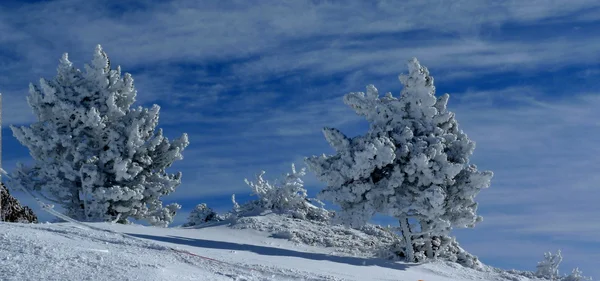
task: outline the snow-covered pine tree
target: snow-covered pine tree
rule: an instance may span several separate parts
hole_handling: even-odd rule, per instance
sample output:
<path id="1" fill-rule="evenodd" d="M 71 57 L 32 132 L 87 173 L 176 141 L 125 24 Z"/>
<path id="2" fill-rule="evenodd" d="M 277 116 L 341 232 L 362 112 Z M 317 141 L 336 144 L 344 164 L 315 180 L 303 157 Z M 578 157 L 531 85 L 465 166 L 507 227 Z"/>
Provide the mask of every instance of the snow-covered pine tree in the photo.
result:
<path id="1" fill-rule="evenodd" d="M 393 216 L 399 220 L 399 228 L 405 243 L 405 253 L 407 261 L 416 261 L 415 246 L 417 254 L 433 258 L 442 245 L 435 245 L 435 236 L 444 236 L 454 227 L 472 227 L 483 218 L 476 215 L 477 204 L 474 199 L 481 189 L 489 186 L 493 172 L 481 172 L 473 165 L 469 165 L 469 159 L 476 145 L 460 130 L 452 112 L 447 111 L 448 93 L 436 99 L 433 79 L 426 68 L 420 65 L 416 58 L 408 62 L 409 74 L 399 76 L 404 87 L 398 99 L 390 93 L 381 98 L 374 85 L 367 86 L 367 92 L 351 93 L 344 96 L 344 102 L 358 114 L 365 117 L 371 126 L 365 135 L 349 138 L 335 128 L 324 128 L 325 138 L 336 151 L 335 155 L 314 156 L 305 159 L 309 169 L 316 173 L 317 178 L 328 185 L 320 193 L 318 198 L 331 201 L 341 206 L 341 212 L 335 215 L 343 224 L 360 227 L 377 213 Z M 408 223 L 415 220 L 416 224 Z"/>
<path id="2" fill-rule="evenodd" d="M 170 142 L 163 134 L 161 129 L 155 131 L 159 116 L 159 106 L 155 105 L 151 108 L 131 108 L 137 94 L 130 74 L 121 75 L 121 68 L 112 69 L 106 54 L 98 44 L 92 62 L 81 71 L 73 66 L 65 53 L 60 60 L 56 77 L 51 80 L 41 79 L 39 87 L 31 84 L 27 100 L 38 121 L 28 126 L 17 127 L 11 126 L 14 136 L 27 147 L 36 163 L 31 168 L 20 164 L 11 176 L 14 183 L 36 192 L 64 208 L 69 216 L 84 221 L 118 221 L 124 223 L 129 218 L 147 221 L 154 225 L 165 226 L 172 221 L 176 211 L 181 207 L 177 204 L 162 206 L 161 197 L 172 193 L 181 181 L 181 173 L 169 174 L 166 170 L 176 160 L 182 159 L 182 152 L 189 143 L 186 134 Z"/>

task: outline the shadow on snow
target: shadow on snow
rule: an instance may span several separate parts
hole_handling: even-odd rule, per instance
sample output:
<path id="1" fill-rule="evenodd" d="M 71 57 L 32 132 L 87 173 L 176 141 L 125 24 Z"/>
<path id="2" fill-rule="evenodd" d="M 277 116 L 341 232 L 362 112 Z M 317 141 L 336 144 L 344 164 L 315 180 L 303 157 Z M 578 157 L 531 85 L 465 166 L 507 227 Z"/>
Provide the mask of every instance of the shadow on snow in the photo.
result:
<path id="1" fill-rule="evenodd" d="M 201 239 L 176 236 L 170 236 L 166 237 L 149 235 L 128 233 L 128 235 L 146 239 L 201 248 L 222 249 L 228 250 L 252 252 L 260 255 L 269 256 L 281 256 L 294 257 L 312 260 L 333 262 L 347 264 L 355 266 L 375 266 L 399 270 L 404 270 L 413 265 L 409 264 L 403 264 L 383 259 L 373 258 L 349 257 L 329 255 L 321 253 L 316 253 L 302 252 L 293 250 L 263 246 L 236 243 Z"/>

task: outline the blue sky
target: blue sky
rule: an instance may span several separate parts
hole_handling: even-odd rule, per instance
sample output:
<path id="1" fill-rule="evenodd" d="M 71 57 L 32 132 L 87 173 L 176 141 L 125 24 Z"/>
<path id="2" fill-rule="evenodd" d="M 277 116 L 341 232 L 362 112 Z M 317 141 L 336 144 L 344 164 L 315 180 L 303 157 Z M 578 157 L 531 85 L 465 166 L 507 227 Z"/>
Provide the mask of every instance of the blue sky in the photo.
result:
<path id="1" fill-rule="evenodd" d="M 14 139 L 7 125 L 29 124 L 35 120 L 25 101 L 28 83 L 53 77 L 60 55 L 66 51 L 79 69 L 90 60 L 95 44 L 101 44 L 113 63 L 133 75 L 138 92 L 138 105 L 149 106 L 155 103 L 161 106 L 160 126 L 170 138 L 188 132 L 191 144 L 173 170 L 183 171 L 183 184 L 165 202 L 179 202 L 184 207 L 176 222 L 183 222 L 192 206 L 205 201 L 221 212 L 230 208 L 230 195 L 235 192 L 240 200 L 248 199 L 249 190 L 242 181 L 265 169 L 268 177 L 276 177 L 307 156 L 332 152 L 319 130 L 324 126 L 337 127 L 350 136 L 364 133 L 367 125 L 342 103 L 342 95 L 352 91 L 364 91 L 366 84 L 373 84 L 382 92 L 400 93 L 401 87 L 396 75 L 406 72 L 406 60 L 416 56 L 433 74 L 439 94 L 450 93 L 449 109 L 455 113 L 462 128 L 478 145 L 471 162 L 495 173 L 492 186 L 477 197 L 485 221 L 473 229 L 455 231 L 460 243 L 486 263 L 497 267 L 533 270 L 545 251 L 563 250 L 563 273 L 578 265 L 586 274 L 600 279 L 600 222 L 599 155 L 600 59 L 600 2 L 591 0 L 535 1 L 348 1 L 127 1 L 57 1 L 1 1 L 0 6 L 0 89 L 3 95 L 3 167 L 10 172 L 18 161 L 30 162 L 27 150 Z M 309 173 L 305 182 L 312 196 L 323 186 Z M 17 194 L 26 204 L 33 204 L 27 197 Z"/>

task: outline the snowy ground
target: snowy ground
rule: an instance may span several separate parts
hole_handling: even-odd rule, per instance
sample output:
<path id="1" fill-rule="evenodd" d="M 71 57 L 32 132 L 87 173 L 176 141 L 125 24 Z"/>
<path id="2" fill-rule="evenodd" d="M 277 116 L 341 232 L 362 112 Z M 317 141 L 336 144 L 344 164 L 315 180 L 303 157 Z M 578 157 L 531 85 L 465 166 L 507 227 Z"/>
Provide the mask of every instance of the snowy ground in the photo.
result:
<path id="1" fill-rule="evenodd" d="M 85 229 L 70 223 L 29 225 L 23 224 L 0 223 L 0 280 L 239 280 L 319 280 L 402 281 L 454 281 L 487 280 L 507 281 L 530 280 L 523 277 L 491 272 L 480 272 L 455 265 L 438 262 L 419 265 L 406 264 L 378 259 L 354 256 L 327 248 L 299 244 L 283 239 L 271 238 L 271 233 L 249 229 L 238 229 L 223 225 L 194 229 L 172 228 L 165 229 L 135 225 L 92 224 L 97 227 L 129 234 L 138 238 L 125 237 L 111 232 Z"/>

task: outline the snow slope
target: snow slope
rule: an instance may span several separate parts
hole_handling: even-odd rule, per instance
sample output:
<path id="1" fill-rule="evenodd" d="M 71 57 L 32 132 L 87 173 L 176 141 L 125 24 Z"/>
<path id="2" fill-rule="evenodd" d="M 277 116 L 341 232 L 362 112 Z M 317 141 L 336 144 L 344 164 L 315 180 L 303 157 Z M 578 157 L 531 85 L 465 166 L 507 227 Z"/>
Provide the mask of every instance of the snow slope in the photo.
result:
<path id="1" fill-rule="evenodd" d="M 480 272 L 455 265 L 439 262 L 416 265 L 342 254 L 331 249 L 299 244 L 284 239 L 270 238 L 271 234 L 250 229 L 235 229 L 224 224 L 197 229 L 147 227 L 138 225 L 91 224 L 96 227 L 128 234 L 134 237 L 123 236 L 113 232 L 85 229 L 80 226 L 68 223 L 52 224 L 24 224 L 0 223 L 0 280 L 239 280 L 325 280 L 396 281 L 461 281 L 482 280 L 513 281 L 530 279 L 505 273 L 489 272 Z"/>

